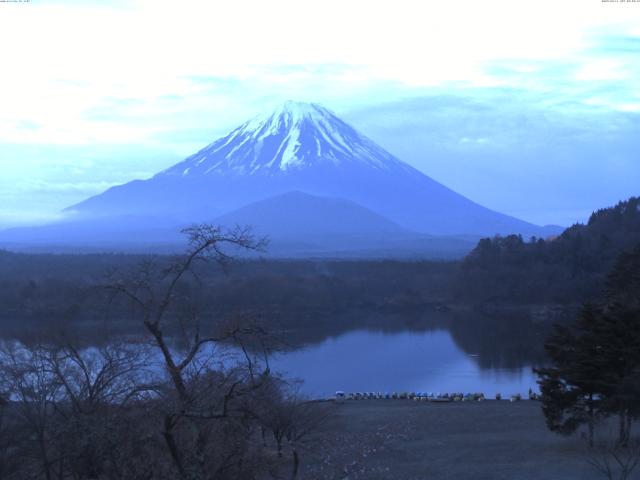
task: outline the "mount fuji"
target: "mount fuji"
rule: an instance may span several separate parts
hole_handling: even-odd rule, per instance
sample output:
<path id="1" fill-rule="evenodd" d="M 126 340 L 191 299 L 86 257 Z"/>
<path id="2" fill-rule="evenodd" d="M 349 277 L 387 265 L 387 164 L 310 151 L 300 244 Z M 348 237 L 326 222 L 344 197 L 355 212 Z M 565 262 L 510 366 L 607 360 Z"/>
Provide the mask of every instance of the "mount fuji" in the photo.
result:
<path id="1" fill-rule="evenodd" d="M 119 215 L 158 215 L 214 218 L 214 213 L 225 213 L 272 196 L 294 191 L 326 197 L 336 197 L 354 202 L 383 216 L 409 230 L 436 235 L 487 235 L 517 233 L 528 235 L 543 235 L 551 233 L 548 229 L 490 210 L 460 195 L 395 157 L 319 104 L 287 101 L 270 113 L 253 118 L 186 159 L 146 180 L 137 180 L 114 188 L 66 209 L 82 218 Z"/>
<path id="2" fill-rule="evenodd" d="M 210 222 L 223 225 L 248 224 L 274 241 L 274 249 L 283 255 L 306 253 L 361 251 L 411 254 L 437 251 L 446 256 L 461 255 L 470 250 L 479 236 L 516 233 L 543 236 L 558 232 L 558 228 L 537 226 L 486 208 L 449 189 L 391 154 L 320 105 L 288 101 L 269 113 L 255 117 L 181 162 L 146 180 L 137 180 L 115 187 L 66 209 L 66 221 L 51 225 L 0 232 L 0 244 L 7 245 L 103 247 L 180 244 L 179 228 L 194 222 Z"/>

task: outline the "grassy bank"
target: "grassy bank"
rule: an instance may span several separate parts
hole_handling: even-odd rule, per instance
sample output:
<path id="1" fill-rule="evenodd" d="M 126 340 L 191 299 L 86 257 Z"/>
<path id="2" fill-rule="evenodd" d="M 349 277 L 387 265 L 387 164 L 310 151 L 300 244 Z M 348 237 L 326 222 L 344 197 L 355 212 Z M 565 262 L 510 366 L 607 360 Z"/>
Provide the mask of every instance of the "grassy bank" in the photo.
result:
<path id="1" fill-rule="evenodd" d="M 539 403 L 528 401 L 517 402 L 495 401 L 436 404 L 396 400 L 368 400 L 364 401 L 348 401 L 343 404 L 332 406 L 332 413 L 323 426 L 321 445 L 315 452 L 307 454 L 304 478 L 393 479 L 466 479 L 483 480 L 510 479 L 535 480 L 544 479 L 583 480 L 603 478 L 587 462 L 586 448 L 583 442 L 575 437 L 566 438 L 550 433 L 545 426 Z"/>

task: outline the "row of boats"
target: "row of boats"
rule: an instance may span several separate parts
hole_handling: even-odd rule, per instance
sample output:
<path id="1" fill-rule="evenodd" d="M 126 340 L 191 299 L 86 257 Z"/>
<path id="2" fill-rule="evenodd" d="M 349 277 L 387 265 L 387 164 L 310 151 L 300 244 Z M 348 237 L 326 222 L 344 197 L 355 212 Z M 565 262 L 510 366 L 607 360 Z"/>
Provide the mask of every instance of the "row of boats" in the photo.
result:
<path id="1" fill-rule="evenodd" d="M 354 400 L 365 400 L 394 399 L 409 400 L 425 402 L 437 402 L 484 401 L 486 398 L 484 393 L 447 393 L 415 392 L 354 392 L 346 393 L 343 391 L 337 391 L 335 397 L 335 401 Z M 518 393 L 505 398 L 512 402 L 518 401 L 522 400 L 522 395 Z M 539 400 L 539 395 L 530 389 L 528 395 L 529 400 Z M 498 393 L 495 396 L 495 400 L 503 400 L 502 394 Z"/>

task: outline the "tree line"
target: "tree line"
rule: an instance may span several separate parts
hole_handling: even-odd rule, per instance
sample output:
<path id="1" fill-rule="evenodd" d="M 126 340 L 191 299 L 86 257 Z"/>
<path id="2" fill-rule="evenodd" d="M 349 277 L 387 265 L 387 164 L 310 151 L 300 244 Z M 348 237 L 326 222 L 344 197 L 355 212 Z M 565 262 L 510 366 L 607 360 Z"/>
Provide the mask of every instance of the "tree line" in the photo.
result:
<path id="1" fill-rule="evenodd" d="M 208 293 L 198 297 L 200 311 L 210 317 L 226 317 L 242 312 L 259 316 L 272 325 L 272 330 L 309 331 L 321 327 L 328 330 L 367 318 L 367 313 L 349 316 L 349 312 L 391 313 L 410 310 L 417 311 L 442 304 L 447 301 L 456 264 L 451 262 L 407 261 L 277 260 L 234 260 L 227 269 L 206 269 L 198 272 L 198 279 L 191 277 L 183 279 L 181 289 Z M 125 271 L 143 263 L 154 262 L 161 268 L 167 267 L 173 260 L 171 256 L 110 254 L 70 255 L 37 255 L 0 252 L 0 328 L 5 336 L 18 336 L 27 330 L 38 330 L 50 324 L 67 324 L 91 337 L 91 341 L 99 340 L 105 325 L 114 333 L 139 333 L 142 325 L 130 313 L 128 305 L 120 299 L 113 300 L 105 310 L 106 293 L 94 286 L 103 282 L 104 271 Z"/>
<path id="2" fill-rule="evenodd" d="M 453 295 L 458 301 L 476 303 L 581 303 L 590 298 L 601 298 L 606 277 L 620 254 L 631 249 L 640 242 L 640 198 L 633 197 L 612 207 L 599 210 L 593 213 L 585 225 L 577 224 L 567 229 L 558 237 L 546 239 L 532 237 L 527 240 L 518 235 L 482 239 L 475 248 L 462 262 L 453 284 Z"/>

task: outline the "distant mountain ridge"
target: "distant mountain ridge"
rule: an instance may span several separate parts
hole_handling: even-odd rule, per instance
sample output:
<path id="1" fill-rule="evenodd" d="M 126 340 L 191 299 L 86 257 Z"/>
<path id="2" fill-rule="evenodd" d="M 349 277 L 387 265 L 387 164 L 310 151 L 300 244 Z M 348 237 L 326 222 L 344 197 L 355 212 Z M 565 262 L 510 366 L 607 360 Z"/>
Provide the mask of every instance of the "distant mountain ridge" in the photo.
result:
<path id="1" fill-rule="evenodd" d="M 152 215 L 164 214 L 171 215 L 197 206 L 202 210 L 212 209 L 227 212 L 251 203 L 293 191 L 348 200 L 381 215 L 407 229 L 435 235 L 486 235 L 516 233 L 528 235 L 544 235 L 560 232 L 557 228 L 546 229 L 485 208 L 447 188 L 389 153 L 320 105 L 287 101 L 273 111 L 250 120 L 183 161 L 147 180 L 138 180 L 116 187 L 68 208 L 80 218 L 129 214 Z"/>

